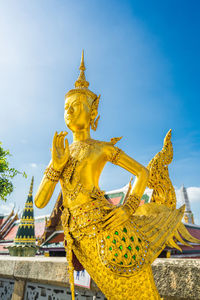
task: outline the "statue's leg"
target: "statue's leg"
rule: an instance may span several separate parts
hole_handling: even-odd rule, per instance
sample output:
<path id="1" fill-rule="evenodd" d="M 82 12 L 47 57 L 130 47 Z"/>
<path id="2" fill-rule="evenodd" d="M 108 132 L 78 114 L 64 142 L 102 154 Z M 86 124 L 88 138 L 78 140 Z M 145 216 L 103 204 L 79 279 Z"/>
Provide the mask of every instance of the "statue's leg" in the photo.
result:
<path id="1" fill-rule="evenodd" d="M 97 285 L 101 290 L 108 300 L 161 300 L 155 284 L 152 272 L 151 266 L 149 265 L 143 268 L 143 270 L 133 276 L 129 277 L 125 277 L 119 276 L 111 271 L 102 264 L 97 251 L 96 239 L 94 238 L 90 239 L 86 237 L 78 243 L 74 250 L 77 257 L 81 263 L 91 276 Z"/>

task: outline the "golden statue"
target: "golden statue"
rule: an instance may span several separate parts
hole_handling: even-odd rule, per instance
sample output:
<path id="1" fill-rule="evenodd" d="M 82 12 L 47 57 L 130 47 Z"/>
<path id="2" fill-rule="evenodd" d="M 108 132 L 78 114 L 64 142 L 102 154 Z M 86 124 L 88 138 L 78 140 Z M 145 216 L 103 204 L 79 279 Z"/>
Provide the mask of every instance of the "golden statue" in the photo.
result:
<path id="1" fill-rule="evenodd" d="M 85 72 L 83 51 L 80 68 L 80 74 L 75 84 L 75 88 L 69 91 L 65 97 L 65 110 L 64 117 L 66 124 L 73 134 L 73 143 L 69 146 L 66 138 L 67 132 L 55 133 L 52 145 L 52 158 L 47 168 L 35 198 L 36 207 L 42 208 L 47 205 L 59 179 L 62 189 L 63 196 L 62 217 L 62 222 L 65 238 L 65 246 L 68 260 L 72 299 L 74 299 L 74 292 L 72 250 L 104 294 L 108 300 L 133 299 L 160 299 L 152 274 L 151 264 L 166 246 L 178 247 L 173 238 L 184 243 L 179 234 L 191 241 L 198 241 L 190 236 L 181 221 L 184 211 L 184 206 L 177 210 L 175 193 L 169 177 L 167 165 L 171 162 L 173 154 L 171 140 L 171 130 L 166 136 L 163 148 L 153 159 L 146 168 L 114 145 L 121 139 L 113 138 L 109 143 L 96 140 L 90 138 L 90 128 L 96 130 L 98 122 L 98 108 L 100 97 L 88 89 L 89 84 L 86 80 Z M 125 169 L 137 177 L 130 195 L 122 206 L 116 207 L 108 202 L 104 196 L 104 192 L 100 190 L 98 182 L 103 168 L 108 161 Z M 154 189 L 152 202 L 139 207 L 140 200 L 147 185 Z"/>

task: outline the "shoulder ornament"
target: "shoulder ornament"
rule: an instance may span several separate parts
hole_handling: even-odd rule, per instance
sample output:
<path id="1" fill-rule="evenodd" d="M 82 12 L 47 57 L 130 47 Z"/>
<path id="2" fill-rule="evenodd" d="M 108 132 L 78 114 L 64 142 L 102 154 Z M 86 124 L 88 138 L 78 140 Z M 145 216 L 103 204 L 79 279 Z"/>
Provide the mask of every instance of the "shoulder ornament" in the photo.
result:
<path id="1" fill-rule="evenodd" d="M 110 143 L 113 145 L 115 145 L 118 141 L 122 139 L 122 135 L 121 137 L 111 138 Z"/>
<path id="2" fill-rule="evenodd" d="M 108 144 L 111 144 L 113 146 L 113 150 L 111 154 L 108 158 L 108 162 L 109 161 L 114 164 L 117 164 L 121 153 L 123 151 L 117 147 L 115 147 L 115 144 L 120 140 L 121 140 L 122 137 L 115 137 L 117 138 L 112 138 Z"/>

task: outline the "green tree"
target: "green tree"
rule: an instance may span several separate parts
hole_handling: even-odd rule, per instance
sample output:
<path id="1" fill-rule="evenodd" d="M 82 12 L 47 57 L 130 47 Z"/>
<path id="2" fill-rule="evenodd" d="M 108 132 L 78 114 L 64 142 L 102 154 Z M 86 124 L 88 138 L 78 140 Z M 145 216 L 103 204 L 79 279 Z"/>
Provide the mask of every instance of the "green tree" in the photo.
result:
<path id="1" fill-rule="evenodd" d="M 12 155 L 10 153 L 8 150 L 4 150 L 2 147 L 2 143 L 0 141 L 0 200 L 6 201 L 7 200 L 7 196 L 11 194 L 13 191 L 13 185 L 12 180 L 17 174 L 21 174 L 25 177 L 27 177 L 25 172 L 22 173 L 14 168 L 10 168 L 8 160 L 8 157 Z"/>

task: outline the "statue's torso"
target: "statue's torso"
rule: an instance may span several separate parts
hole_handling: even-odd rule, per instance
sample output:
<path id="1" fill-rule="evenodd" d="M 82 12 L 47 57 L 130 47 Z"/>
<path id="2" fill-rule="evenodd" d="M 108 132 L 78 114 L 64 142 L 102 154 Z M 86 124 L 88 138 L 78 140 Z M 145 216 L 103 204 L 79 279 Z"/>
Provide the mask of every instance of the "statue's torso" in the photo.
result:
<path id="1" fill-rule="evenodd" d="M 63 193 L 63 203 L 64 207 L 72 208 L 80 205 L 88 201 L 90 194 L 94 188 L 99 189 L 98 183 L 100 175 L 106 162 L 106 157 L 104 149 L 106 146 L 106 142 L 100 142 L 95 140 L 89 139 L 89 140 L 77 142 L 70 145 L 70 157 L 62 173 L 60 180 L 61 185 Z"/>

